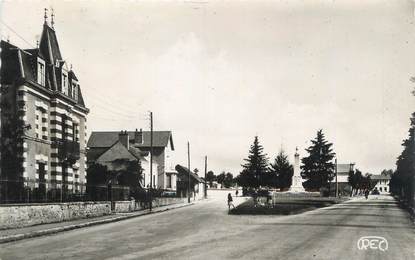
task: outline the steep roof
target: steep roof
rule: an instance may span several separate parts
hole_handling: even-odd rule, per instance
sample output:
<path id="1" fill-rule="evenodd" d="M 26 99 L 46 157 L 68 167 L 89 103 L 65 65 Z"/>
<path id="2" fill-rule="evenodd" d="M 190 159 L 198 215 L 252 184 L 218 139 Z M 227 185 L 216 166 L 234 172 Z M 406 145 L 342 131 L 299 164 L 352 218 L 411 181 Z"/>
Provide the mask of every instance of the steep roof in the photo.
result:
<path id="1" fill-rule="evenodd" d="M 204 183 L 204 180 L 200 178 L 197 174 L 191 171 L 187 168 L 178 164 L 175 168 L 178 173 L 178 176 L 182 178 L 184 177 L 186 180 L 188 177 L 190 172 L 190 176 L 196 181 L 200 183 Z"/>
<path id="2" fill-rule="evenodd" d="M 371 178 L 373 180 L 389 180 L 392 178 L 388 175 L 372 175 Z"/>
<path id="3" fill-rule="evenodd" d="M 1 84 L 12 84 L 19 80 L 24 80 L 33 84 L 39 88 L 43 88 L 49 91 L 51 90 L 55 93 L 60 93 L 61 87 L 61 75 L 65 62 L 63 61 L 55 30 L 44 23 L 39 48 L 23 50 L 5 41 L 1 41 Z M 37 79 L 38 75 L 37 70 L 38 57 L 45 61 L 45 82 L 44 86 L 39 85 Z M 67 95 L 67 97 L 81 107 L 86 108 L 80 87 L 78 93 L 78 98 L 76 101 L 71 95 Z M 70 79 L 77 79 L 74 72 L 71 69 L 70 75 Z"/>
<path id="4" fill-rule="evenodd" d="M 110 162 L 119 159 L 126 159 L 132 161 L 139 159 L 131 153 L 129 151 L 121 142 L 116 142 L 116 143 L 100 156 L 98 157 L 96 161 L 99 162 Z"/>
<path id="5" fill-rule="evenodd" d="M 91 148 L 98 148 L 109 147 L 119 140 L 119 131 L 93 131 L 90 136 L 87 146 Z M 170 143 L 172 151 L 174 149 L 172 135 L 171 131 L 153 131 L 153 147 L 167 147 Z M 150 147 L 151 131 L 142 131 L 142 142 L 135 142 L 134 138 L 135 138 L 135 131 L 130 131 L 128 132 L 130 143 L 134 143 L 134 147 Z"/>
<path id="6" fill-rule="evenodd" d="M 18 49 L 17 47 L 5 41 L 1 41 L 0 45 L 1 49 L 0 56 L 1 54 L 1 59 L 0 74 L 1 84 L 12 84 L 17 78 L 21 78 L 22 76 L 19 58 Z"/>
<path id="7" fill-rule="evenodd" d="M 110 147 L 97 158 L 96 157 L 96 162 L 110 162 L 119 159 L 126 159 L 132 161 L 137 160 L 137 159 L 141 161 L 146 161 L 145 156 L 147 156 L 149 152 L 144 152 L 142 151 L 138 148 L 132 147 L 130 146 L 128 150 L 120 141 L 118 141 Z"/>
<path id="8" fill-rule="evenodd" d="M 43 29 L 40 42 L 39 49 L 43 56 L 48 62 L 52 64 L 56 64 L 56 61 L 62 61 L 62 57 L 57 39 L 55 31 L 45 23 Z"/>

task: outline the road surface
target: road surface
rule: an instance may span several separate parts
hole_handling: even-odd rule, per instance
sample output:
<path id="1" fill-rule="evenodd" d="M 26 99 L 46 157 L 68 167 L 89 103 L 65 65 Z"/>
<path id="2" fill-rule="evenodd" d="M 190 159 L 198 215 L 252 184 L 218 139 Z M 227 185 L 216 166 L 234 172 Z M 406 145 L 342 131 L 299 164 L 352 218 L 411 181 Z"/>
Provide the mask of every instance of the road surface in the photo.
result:
<path id="1" fill-rule="evenodd" d="M 293 216 L 240 216 L 228 215 L 224 195 L 205 201 L 193 206 L 113 223 L 70 231 L 50 236 L 30 239 L 0 245 L 0 256 L 1 260 L 12 259 L 186 259 L 395 259 L 415 259 L 415 237 L 414 228 L 406 213 L 397 206 L 391 197 L 386 196 L 372 197 L 368 200 L 357 199 L 341 204 Z M 388 249 L 384 251 L 374 249 L 358 250 L 357 243 L 362 236 L 382 236 L 388 241 Z"/>

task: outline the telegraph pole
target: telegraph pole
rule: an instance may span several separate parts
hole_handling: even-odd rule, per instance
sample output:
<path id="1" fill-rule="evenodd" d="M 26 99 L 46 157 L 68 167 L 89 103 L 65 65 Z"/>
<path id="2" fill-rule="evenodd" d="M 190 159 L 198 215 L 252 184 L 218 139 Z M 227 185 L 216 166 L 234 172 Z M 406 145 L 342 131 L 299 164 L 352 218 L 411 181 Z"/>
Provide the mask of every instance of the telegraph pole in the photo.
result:
<path id="1" fill-rule="evenodd" d="M 152 197 L 153 179 L 153 173 L 152 175 L 153 167 L 153 163 L 152 165 L 153 159 L 153 114 L 154 113 L 150 112 L 150 190 L 149 188 L 150 194 L 150 203 L 149 208 L 151 212 L 152 210 Z"/>
<path id="2" fill-rule="evenodd" d="M 190 170 L 191 172 L 190 167 L 190 144 L 188 141 L 187 145 L 188 155 L 188 171 L 189 169 L 188 176 L 188 203 L 190 203 L 190 182 L 191 184 L 190 179 Z"/>
<path id="3" fill-rule="evenodd" d="M 206 200 L 207 196 L 207 183 L 206 179 L 207 173 L 207 156 L 205 156 L 205 164 L 204 179 L 204 197 Z"/>
<path id="4" fill-rule="evenodd" d="M 337 156 L 335 159 L 335 168 L 336 184 L 336 199 L 338 196 L 338 177 L 337 162 Z"/>

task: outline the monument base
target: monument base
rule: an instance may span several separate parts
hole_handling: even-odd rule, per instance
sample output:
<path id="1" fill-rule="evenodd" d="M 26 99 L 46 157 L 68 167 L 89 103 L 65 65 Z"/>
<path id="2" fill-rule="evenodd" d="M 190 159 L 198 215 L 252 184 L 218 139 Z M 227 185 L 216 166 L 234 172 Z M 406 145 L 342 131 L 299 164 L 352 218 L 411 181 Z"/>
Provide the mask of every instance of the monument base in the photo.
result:
<path id="1" fill-rule="evenodd" d="M 293 187 L 291 186 L 289 190 L 288 191 L 288 192 L 299 193 L 305 192 L 305 189 L 302 187 L 300 187 L 296 186 L 298 187 Z"/>

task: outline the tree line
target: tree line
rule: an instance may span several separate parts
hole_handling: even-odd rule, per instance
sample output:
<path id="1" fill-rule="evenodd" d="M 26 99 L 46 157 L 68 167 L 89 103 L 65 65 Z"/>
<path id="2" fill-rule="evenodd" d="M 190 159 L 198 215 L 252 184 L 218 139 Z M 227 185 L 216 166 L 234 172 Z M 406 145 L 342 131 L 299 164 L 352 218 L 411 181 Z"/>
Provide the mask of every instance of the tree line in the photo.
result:
<path id="1" fill-rule="evenodd" d="M 285 190 L 290 188 L 293 174 L 293 165 L 290 164 L 288 157 L 283 150 L 280 150 L 271 164 L 267 156 L 263 151 L 264 147 L 259 143 L 259 136 L 255 136 L 254 141 L 250 148 L 248 156 L 242 165 L 242 170 L 237 177 L 237 183 L 245 189 L 257 189 L 261 187 Z M 311 144 L 306 150 L 308 156 L 302 158 L 301 175 L 305 182 L 303 183 L 304 187 L 310 190 L 316 189 L 317 190 L 323 187 L 329 188 L 329 184 L 333 180 L 334 174 L 334 167 L 333 159 L 335 155 L 332 148 L 333 144 L 327 141 L 322 130 L 319 130 L 315 139 L 311 140 Z"/>
<path id="2" fill-rule="evenodd" d="M 282 149 L 275 158 L 273 163 L 269 163 L 267 155 L 263 152 L 264 148 L 259 142 L 258 136 L 255 136 L 253 144 L 250 147 L 248 158 L 244 159 L 245 162 L 242 166 L 242 170 L 236 179 L 238 185 L 246 189 L 255 189 L 260 187 L 264 187 L 284 189 L 291 187 L 291 180 L 293 173 L 293 167 L 289 162 L 287 156 Z"/>
<path id="3" fill-rule="evenodd" d="M 396 164 L 397 167 L 395 172 L 392 175 L 390 182 L 390 187 L 392 194 L 398 197 L 408 205 L 413 208 L 415 207 L 415 113 L 412 113 L 410 120 L 410 124 L 408 137 L 402 141 L 403 150 L 397 159 Z"/>

